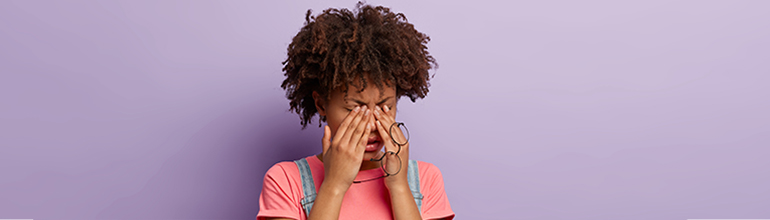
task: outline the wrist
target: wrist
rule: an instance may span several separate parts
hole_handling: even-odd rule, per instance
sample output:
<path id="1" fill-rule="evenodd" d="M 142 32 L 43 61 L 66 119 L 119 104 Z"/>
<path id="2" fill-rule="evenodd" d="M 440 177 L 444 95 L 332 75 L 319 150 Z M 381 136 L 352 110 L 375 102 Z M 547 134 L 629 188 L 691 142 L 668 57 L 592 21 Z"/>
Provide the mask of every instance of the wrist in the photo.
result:
<path id="1" fill-rule="evenodd" d="M 403 181 L 399 180 L 395 180 L 387 181 L 386 179 L 386 187 L 392 192 L 405 191 L 409 191 L 410 193 L 410 187 L 409 189 L 408 181 L 404 180 Z"/>
<path id="2" fill-rule="evenodd" d="M 319 194 L 321 190 L 332 195 L 344 195 L 349 188 L 351 184 L 334 183 L 336 182 L 328 181 L 323 181 L 319 189 Z"/>
<path id="3" fill-rule="evenodd" d="M 397 187 L 389 187 L 388 189 L 391 200 L 399 200 L 397 199 L 403 197 L 407 197 L 411 198 L 412 197 L 412 193 L 408 186 L 408 185 L 404 187 L 399 186 Z"/>

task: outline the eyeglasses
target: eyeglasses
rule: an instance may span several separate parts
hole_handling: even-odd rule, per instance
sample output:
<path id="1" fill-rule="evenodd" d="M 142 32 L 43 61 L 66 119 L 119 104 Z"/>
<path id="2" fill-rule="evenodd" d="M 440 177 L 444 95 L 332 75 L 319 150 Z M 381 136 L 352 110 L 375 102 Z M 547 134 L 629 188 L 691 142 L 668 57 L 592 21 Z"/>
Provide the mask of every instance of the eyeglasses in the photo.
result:
<path id="1" fill-rule="evenodd" d="M 396 175 L 400 172 L 402 163 L 401 159 L 399 155 L 402 146 L 408 143 L 410 137 L 408 128 L 404 124 L 403 122 L 394 122 L 389 128 L 388 133 L 392 140 L 394 144 L 398 146 L 397 152 L 390 151 L 386 152 L 378 159 L 371 158 L 370 161 L 379 161 L 382 169 L 385 175 L 378 177 L 370 179 L 358 181 L 353 181 L 353 183 L 359 183 L 366 182 L 383 178 L 390 176 Z M 398 170 L 394 173 L 389 173 L 386 168 L 384 162 L 384 157 L 388 154 L 395 155 L 398 160 Z M 396 140 L 394 133 L 395 129 L 399 129 L 406 139 L 404 140 Z"/>

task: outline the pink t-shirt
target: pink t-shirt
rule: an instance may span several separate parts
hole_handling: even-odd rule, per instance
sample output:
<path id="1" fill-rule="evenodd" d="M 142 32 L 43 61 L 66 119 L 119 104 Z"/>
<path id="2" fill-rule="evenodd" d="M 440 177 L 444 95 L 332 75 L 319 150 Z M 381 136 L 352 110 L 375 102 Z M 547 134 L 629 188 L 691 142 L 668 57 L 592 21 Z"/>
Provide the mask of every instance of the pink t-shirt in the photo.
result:
<path id="1" fill-rule="evenodd" d="M 260 210 L 256 219 L 263 219 L 267 217 L 276 217 L 305 220 L 306 216 L 300 202 L 303 197 L 302 185 L 299 171 L 295 163 L 288 161 L 277 163 L 266 172 L 260 199 Z M 353 184 L 345 194 L 342 202 L 339 219 L 393 219 L 389 195 L 383 179 Z M 454 216 L 445 192 L 442 175 L 437 167 L 430 163 L 418 161 L 421 193 L 423 194 L 421 213 L 423 219 L 452 219 Z M 306 158 L 311 170 L 317 192 L 320 187 L 324 177 L 324 165 L 315 155 Z M 356 179 L 369 179 L 383 175 L 382 169 L 371 169 L 358 172 Z"/>

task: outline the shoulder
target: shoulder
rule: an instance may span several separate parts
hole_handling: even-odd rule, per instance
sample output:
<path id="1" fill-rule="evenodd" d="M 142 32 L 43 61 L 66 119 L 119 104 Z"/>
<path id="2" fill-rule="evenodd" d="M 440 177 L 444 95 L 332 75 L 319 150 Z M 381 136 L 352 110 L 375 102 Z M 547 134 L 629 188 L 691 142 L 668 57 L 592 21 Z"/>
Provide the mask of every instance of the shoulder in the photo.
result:
<path id="1" fill-rule="evenodd" d="M 431 163 L 422 161 L 417 161 L 418 165 L 420 180 L 422 186 L 431 185 L 430 183 L 434 183 L 438 182 L 443 184 L 443 178 L 440 170 L 438 167 Z"/>
<path id="2" fill-rule="evenodd" d="M 261 195 L 264 199 L 272 201 L 277 200 L 283 200 L 291 202 L 297 202 L 301 198 L 302 192 L 301 178 L 296 164 L 292 161 L 285 161 L 274 164 L 266 173 L 263 182 Z"/>
<path id="3" fill-rule="evenodd" d="M 259 200 L 259 211 L 256 219 L 264 219 L 270 217 L 278 217 L 299 219 L 301 212 L 300 201 L 302 192 L 299 177 L 299 172 L 295 163 L 291 161 L 275 163 L 271 168 L 269 168 L 265 175 Z"/>
<path id="4" fill-rule="evenodd" d="M 433 164 L 428 162 L 421 161 L 417 161 L 419 169 L 420 174 L 421 178 L 423 175 L 441 175 L 441 172 L 439 168 Z"/>
<path id="5" fill-rule="evenodd" d="M 296 165 L 293 161 L 283 161 L 275 164 L 271 167 L 270 167 L 266 173 L 266 176 L 271 176 L 275 177 L 284 176 L 294 176 L 299 174 L 299 171 Z"/>
<path id="6" fill-rule="evenodd" d="M 296 165 L 293 161 L 285 161 L 274 164 L 266 173 L 264 179 L 265 182 L 270 182 L 276 185 L 279 185 L 285 187 L 291 187 L 301 180 L 299 180 L 299 170 Z"/>
<path id="7" fill-rule="evenodd" d="M 448 200 L 444 186 L 442 174 L 438 167 L 431 163 L 420 161 L 418 161 L 420 181 L 420 186 L 421 192 L 424 197 L 422 201 L 422 217 L 425 219 L 453 219 L 454 215 Z"/>

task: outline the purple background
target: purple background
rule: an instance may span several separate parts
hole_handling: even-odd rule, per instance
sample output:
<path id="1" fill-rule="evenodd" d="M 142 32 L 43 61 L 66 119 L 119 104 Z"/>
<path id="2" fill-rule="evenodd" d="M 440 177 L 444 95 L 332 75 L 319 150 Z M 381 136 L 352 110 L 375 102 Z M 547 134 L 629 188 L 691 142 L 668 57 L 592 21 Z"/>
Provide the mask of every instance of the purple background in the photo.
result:
<path id="1" fill-rule="evenodd" d="M 369 1 L 404 13 L 417 29 L 433 37 L 428 48 L 440 63 L 428 97 L 415 103 L 401 100 L 398 120 L 407 122 L 412 134 L 412 157 L 436 164 L 443 171 L 447 194 L 459 219 L 621 219 L 770 218 L 770 12 L 770 1 L 640 1 L 636 2 L 596 1 L 531 2 L 533 1 Z M 0 218 L 73 219 L 251 219 L 256 215 L 263 174 L 272 164 L 320 152 L 321 129 L 315 124 L 301 131 L 298 116 L 287 112 L 288 103 L 280 86 L 286 47 L 303 23 L 307 8 L 317 13 L 328 7 L 354 7 L 355 1 L 318 2 L 314 1 L 50 1 L 4 1 L 0 1 Z"/>

